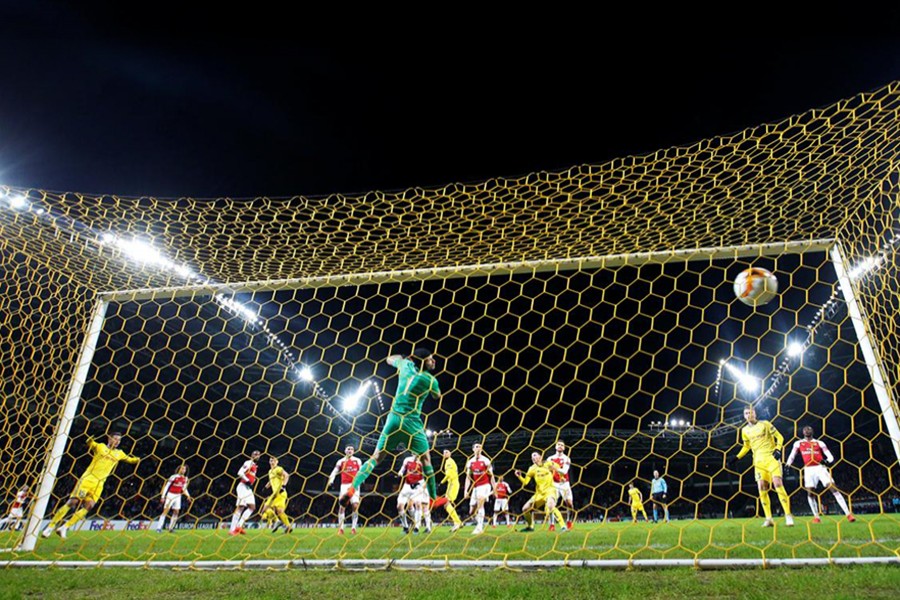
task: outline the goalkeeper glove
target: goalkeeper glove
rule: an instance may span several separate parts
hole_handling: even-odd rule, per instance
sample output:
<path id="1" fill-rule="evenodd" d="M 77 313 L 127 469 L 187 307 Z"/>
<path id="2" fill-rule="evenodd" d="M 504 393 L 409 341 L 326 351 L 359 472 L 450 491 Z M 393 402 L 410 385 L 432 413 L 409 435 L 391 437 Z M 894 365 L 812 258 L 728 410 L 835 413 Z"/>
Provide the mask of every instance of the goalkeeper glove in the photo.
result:
<path id="1" fill-rule="evenodd" d="M 774 455 L 775 459 L 780 461 L 782 457 L 782 453 L 781 450 L 775 450 L 773 453 L 773 457 Z"/>

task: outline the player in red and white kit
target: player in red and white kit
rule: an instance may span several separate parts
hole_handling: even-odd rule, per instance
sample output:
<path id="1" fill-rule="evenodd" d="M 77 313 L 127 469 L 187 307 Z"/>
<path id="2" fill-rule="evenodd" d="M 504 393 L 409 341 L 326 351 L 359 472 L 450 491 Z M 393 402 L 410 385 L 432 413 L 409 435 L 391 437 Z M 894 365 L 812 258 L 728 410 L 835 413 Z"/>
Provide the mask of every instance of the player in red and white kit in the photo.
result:
<path id="1" fill-rule="evenodd" d="M 173 532 L 176 523 L 181 509 L 182 495 L 190 502 L 192 499 L 187 489 L 188 483 L 188 479 L 187 474 L 188 470 L 186 465 L 181 465 L 178 469 L 176 473 L 169 477 L 163 488 L 161 495 L 161 501 L 163 504 L 163 511 L 159 519 L 156 530 L 160 534 L 164 525 L 166 516 L 171 509 L 172 512 L 168 531 Z"/>
<path id="2" fill-rule="evenodd" d="M 513 527 L 510 520 L 509 503 L 509 498 L 512 492 L 508 483 L 504 481 L 503 476 L 497 476 L 495 491 L 495 498 L 492 519 L 492 527 L 496 527 L 499 520 L 500 515 L 505 514 L 507 527 Z"/>
<path id="3" fill-rule="evenodd" d="M 561 501 L 566 506 L 566 528 L 572 530 L 575 512 L 569 474 L 571 463 L 569 458 L 565 453 L 566 448 L 564 442 L 557 442 L 555 447 L 556 453 L 548 459 L 555 463 L 558 468 L 553 474 L 555 488 Z"/>
<path id="4" fill-rule="evenodd" d="M 465 466 L 466 475 L 463 499 L 470 496 L 470 517 L 474 514 L 476 521 L 476 527 L 471 534 L 476 535 L 483 533 L 485 512 L 484 504 L 494 492 L 496 483 L 491 462 L 487 457 L 482 454 L 482 444 L 476 443 L 472 446 L 473 456 L 469 458 Z"/>
<path id="5" fill-rule="evenodd" d="M 431 516 L 428 508 L 429 498 L 426 485 L 423 464 L 416 456 L 412 455 L 405 459 L 399 471 L 399 475 L 403 482 L 398 498 L 398 513 L 405 533 L 411 531 L 407 516 L 407 512 L 411 509 L 413 513 L 413 532 L 418 533 L 423 514 L 425 516 L 426 526 L 426 531 L 431 532 Z"/>
<path id="6" fill-rule="evenodd" d="M 30 495 L 28 486 L 24 486 L 18 490 L 15 498 L 10 508 L 8 515 L 0 520 L 0 528 L 8 524 L 9 531 L 16 531 L 21 527 L 24 514 L 24 506 Z"/>
<path id="7" fill-rule="evenodd" d="M 252 487 L 257 479 L 257 462 L 261 453 L 254 450 L 250 455 L 250 459 L 244 462 L 237 475 L 238 481 L 236 488 L 237 499 L 230 530 L 231 535 L 245 534 L 243 526 L 255 509 L 256 505 L 255 498 Z"/>
<path id="8" fill-rule="evenodd" d="M 339 473 L 341 478 L 339 498 L 345 495 L 352 484 L 354 478 L 362 466 L 362 461 L 354 456 L 355 449 L 351 444 L 345 447 L 345 456 L 339 459 L 329 477 L 327 486 L 331 486 Z M 358 511 L 360 500 L 360 494 L 351 495 L 349 504 L 352 506 L 352 520 L 351 533 L 355 535 L 358 524 Z M 345 507 L 339 504 L 338 507 L 338 533 L 342 535 L 344 533 L 345 511 Z"/>
<path id="9" fill-rule="evenodd" d="M 803 470 L 804 486 L 807 491 L 809 504 L 813 514 L 813 523 L 820 523 L 816 488 L 821 483 L 826 491 L 831 491 L 837 503 L 851 522 L 856 520 L 852 514 L 842 494 L 833 484 L 833 480 L 828 469 L 822 462 L 832 463 L 834 459 L 824 442 L 813 438 L 814 432 L 813 427 L 805 426 L 802 430 L 804 439 L 796 441 L 793 445 L 792 450 L 785 463 L 791 467 L 797 454 L 801 454 L 804 464 Z"/>

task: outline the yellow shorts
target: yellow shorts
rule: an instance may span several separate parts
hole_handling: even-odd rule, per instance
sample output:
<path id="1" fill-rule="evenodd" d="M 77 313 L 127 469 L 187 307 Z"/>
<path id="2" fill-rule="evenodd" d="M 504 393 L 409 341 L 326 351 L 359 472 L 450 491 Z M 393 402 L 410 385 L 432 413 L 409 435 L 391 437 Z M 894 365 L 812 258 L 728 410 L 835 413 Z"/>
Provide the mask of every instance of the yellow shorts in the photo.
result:
<path id="1" fill-rule="evenodd" d="M 755 481 L 764 481 L 772 483 L 774 477 L 783 478 L 782 464 L 773 456 L 761 458 L 759 461 L 754 461 L 755 473 Z"/>
<path id="2" fill-rule="evenodd" d="M 556 495 L 557 493 L 555 489 L 550 492 L 544 493 L 537 493 L 529 500 L 534 508 L 544 508 L 548 500 L 555 500 Z"/>
<path id="3" fill-rule="evenodd" d="M 75 490 L 71 496 L 71 498 L 86 501 L 90 501 L 96 503 L 100 498 L 103 488 L 103 484 L 94 477 L 86 477 L 79 481 L 78 487 Z"/>
<path id="4" fill-rule="evenodd" d="M 457 499 L 459 494 L 460 488 L 458 481 L 455 483 L 448 483 L 445 494 L 449 501 L 453 502 Z"/>
<path id="5" fill-rule="evenodd" d="M 632 503 L 631 506 L 631 510 L 635 512 L 643 512 L 645 511 L 643 503 Z"/>
<path id="6" fill-rule="evenodd" d="M 280 491 L 268 497 L 265 502 L 267 508 L 285 510 L 287 503 L 287 495 L 286 490 L 280 490 Z"/>

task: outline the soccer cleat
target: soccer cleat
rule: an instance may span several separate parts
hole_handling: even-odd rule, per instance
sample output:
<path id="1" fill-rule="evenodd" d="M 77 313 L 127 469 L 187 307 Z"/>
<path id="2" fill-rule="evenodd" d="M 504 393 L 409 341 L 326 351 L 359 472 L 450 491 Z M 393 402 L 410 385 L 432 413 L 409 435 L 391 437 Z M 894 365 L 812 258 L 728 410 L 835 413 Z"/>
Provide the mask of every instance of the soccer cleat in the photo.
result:
<path id="1" fill-rule="evenodd" d="M 404 526 L 403 529 L 404 534 L 409 534 L 410 530 L 408 526 Z"/>
<path id="2" fill-rule="evenodd" d="M 450 532 L 452 533 L 458 531 L 461 527 L 463 525 L 459 524 L 454 524 L 451 528 Z"/>
<path id="3" fill-rule="evenodd" d="M 794 521 L 792 515 L 785 515 L 785 526 L 789 527 L 793 527 L 794 525 Z"/>
<path id="4" fill-rule="evenodd" d="M 560 527 L 560 531 L 559 532 L 560 534 L 564 534 L 568 532 L 570 530 L 566 527 Z"/>
<path id="5" fill-rule="evenodd" d="M 340 535 L 344 535 L 344 530 L 342 527 L 338 529 L 338 534 Z"/>
<path id="6" fill-rule="evenodd" d="M 496 524 L 492 524 L 491 526 L 492 528 L 496 528 L 497 526 Z"/>
<path id="7" fill-rule="evenodd" d="M 419 527 L 414 527 L 413 532 L 414 535 L 418 535 L 420 532 L 420 531 Z"/>
<path id="8" fill-rule="evenodd" d="M 44 530 L 42 533 L 42 537 L 47 538 L 49 538 L 52 534 L 54 532 L 54 528 L 53 527 L 48 525 Z"/>
<path id="9" fill-rule="evenodd" d="M 555 524 L 551 524 L 549 527 L 549 531 L 552 532 L 554 532 L 556 529 Z"/>
<path id="10" fill-rule="evenodd" d="M 812 519 L 812 523 L 816 524 L 821 523 L 821 521 L 820 517 L 817 516 Z"/>
<path id="11" fill-rule="evenodd" d="M 286 527 L 284 533 L 287 534 L 291 534 L 293 530 L 293 527 Z"/>
<path id="12" fill-rule="evenodd" d="M 766 519 L 765 519 L 762 525 L 762 527 L 772 527 L 774 526 L 774 522 L 772 519 L 768 518 Z"/>
<path id="13" fill-rule="evenodd" d="M 478 535 L 482 534 L 484 530 L 482 526 L 476 526 L 476 528 L 472 531 L 472 535 Z"/>
<path id="14" fill-rule="evenodd" d="M 237 528 L 230 530 L 229 535 L 231 536 L 235 536 L 239 535 L 239 532 Z"/>
<path id="15" fill-rule="evenodd" d="M 566 526 L 567 529 L 570 530 L 573 528 L 573 522 L 571 521 L 567 521 Z"/>
<path id="16" fill-rule="evenodd" d="M 156 531 L 158 533 L 162 533 L 162 528 L 157 528 Z"/>
<path id="17" fill-rule="evenodd" d="M 441 496 L 437 498 L 430 501 L 429 505 L 431 510 L 444 506 L 448 501 L 447 496 Z"/>
<path id="18" fill-rule="evenodd" d="M 520 530 L 519 531 L 523 533 L 535 532 L 533 531 L 535 531 L 533 527 L 527 527 Z"/>
<path id="19" fill-rule="evenodd" d="M 56 530 L 56 532 L 60 537 L 63 541 L 67 539 L 67 528 L 66 526 L 62 526 Z"/>
<path id="20" fill-rule="evenodd" d="M 238 534 L 242 535 L 246 534 L 246 530 L 241 526 L 239 526 L 236 530 Z"/>
<path id="21" fill-rule="evenodd" d="M 425 529 L 425 533 L 428 534 L 432 533 L 432 531 L 431 527 L 426 527 Z"/>
<path id="22" fill-rule="evenodd" d="M 350 485 L 345 494 L 340 497 L 338 501 L 341 506 L 345 508 L 349 507 L 352 499 L 356 492 L 354 486 Z"/>
<path id="23" fill-rule="evenodd" d="M 354 527 L 352 528 L 351 529 L 351 534 L 355 535 L 357 532 L 356 528 Z"/>
<path id="24" fill-rule="evenodd" d="M 856 519 L 852 514 L 848 514 L 847 516 L 847 520 L 850 522 L 855 522 L 856 520 Z"/>

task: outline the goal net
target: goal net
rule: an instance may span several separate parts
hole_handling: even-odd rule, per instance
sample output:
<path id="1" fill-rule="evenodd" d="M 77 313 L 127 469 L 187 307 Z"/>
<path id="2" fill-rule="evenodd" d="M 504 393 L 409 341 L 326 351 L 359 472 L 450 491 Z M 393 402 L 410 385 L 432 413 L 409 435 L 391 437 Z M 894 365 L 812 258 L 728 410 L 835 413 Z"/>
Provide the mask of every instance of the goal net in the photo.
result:
<path id="1" fill-rule="evenodd" d="M 781 561 L 891 560 L 900 548 L 895 481 L 900 452 L 896 397 L 900 358 L 895 240 L 899 89 L 894 85 L 782 121 L 680 148 L 557 172 L 434 188 L 321 198 L 193 199 L 128 198 L 0 188 L 0 396 L 4 413 L 0 433 L 5 515 L 25 490 L 24 514 L 0 524 L 8 564 L 433 566 L 492 565 L 776 564 Z M 409 451 L 385 452 L 338 527 L 340 476 L 330 477 L 349 444 L 363 462 L 371 458 L 397 392 L 397 372 L 385 359 L 422 345 L 433 351 L 442 395 L 425 400 L 422 413 L 439 495 L 446 494 L 444 452 L 458 464 L 461 488 L 476 443 L 511 487 L 507 512 L 490 497 L 481 510 L 462 494 L 452 503 L 464 524 L 457 532 L 445 508 L 431 510 L 432 527 L 397 507 L 405 480 L 397 474 Z M 789 527 L 777 495 L 770 494 L 776 527 L 761 528 L 763 511 L 750 457 L 734 462 L 748 405 L 783 436 L 785 456 L 808 425 L 834 456 L 828 471 L 856 522 L 849 521 L 837 496 L 819 486 L 808 498 L 798 456 L 782 473 L 796 525 Z M 561 521 L 537 510 L 534 532 L 525 533 L 525 506 L 536 490 L 515 474 L 528 471 L 535 451 L 550 459 L 561 441 L 570 460 L 571 506 L 560 497 Z M 750 265 L 774 272 L 781 288 L 774 301 L 754 308 L 737 301 L 731 282 Z M 104 484 L 86 490 L 84 474 L 111 432 L 122 433 L 120 451 L 141 461 L 117 463 Z M 272 530 L 258 510 L 267 498 L 272 457 L 288 474 L 284 527 Z M 237 516 L 244 533 L 233 535 L 238 473 L 254 451 L 260 451 L 253 491 L 256 509 Z M 162 519 L 165 484 L 185 464 L 189 484 L 177 521 Z M 634 523 L 629 483 L 641 492 L 645 510 Z M 655 470 L 667 483 L 665 498 L 650 499 Z"/>

